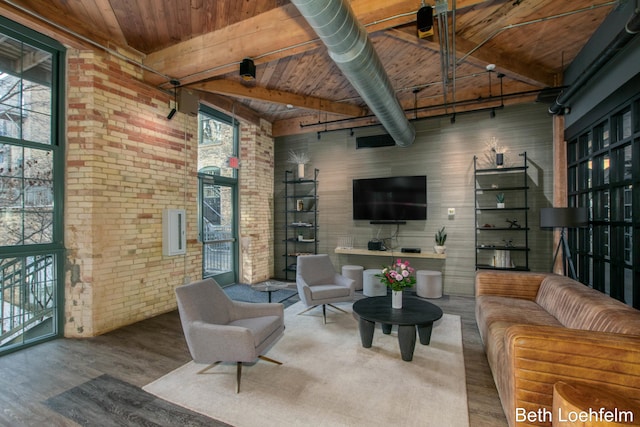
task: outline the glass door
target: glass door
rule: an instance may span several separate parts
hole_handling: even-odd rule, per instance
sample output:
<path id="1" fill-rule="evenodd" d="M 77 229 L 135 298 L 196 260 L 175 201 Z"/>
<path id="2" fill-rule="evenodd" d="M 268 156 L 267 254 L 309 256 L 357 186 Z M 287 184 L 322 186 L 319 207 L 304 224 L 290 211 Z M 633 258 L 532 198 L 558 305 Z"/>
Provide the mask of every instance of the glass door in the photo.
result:
<path id="1" fill-rule="evenodd" d="M 200 219 L 201 240 L 203 244 L 203 278 L 212 277 L 221 285 L 235 283 L 237 276 L 238 242 L 235 224 L 236 186 L 234 182 L 226 182 L 224 178 L 200 175 L 201 199 L 200 208 L 201 212 Z"/>
<path id="2" fill-rule="evenodd" d="M 238 145 L 238 122 L 231 117 L 205 106 L 201 106 L 199 117 L 198 175 L 199 179 L 199 228 L 200 240 L 203 245 L 203 278 L 212 277 L 221 285 L 234 284 L 238 277 L 238 264 L 237 195 L 237 168 L 232 166 L 232 159 L 237 159 Z"/>

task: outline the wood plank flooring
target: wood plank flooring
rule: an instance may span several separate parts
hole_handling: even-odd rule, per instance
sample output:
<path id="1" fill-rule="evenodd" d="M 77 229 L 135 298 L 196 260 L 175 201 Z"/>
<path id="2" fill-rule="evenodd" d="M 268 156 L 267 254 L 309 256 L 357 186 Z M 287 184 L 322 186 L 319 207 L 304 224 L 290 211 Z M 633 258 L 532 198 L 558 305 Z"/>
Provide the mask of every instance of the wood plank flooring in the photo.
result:
<path id="1" fill-rule="evenodd" d="M 50 407 L 46 401 L 85 383 L 105 375 L 140 388 L 145 385 L 191 360 L 182 332 L 177 312 L 171 312 L 117 330 L 98 337 L 87 339 L 61 339 L 48 342 L 0 357 L 0 426 L 68 426 L 87 425 L 76 423 Z M 446 296 L 433 302 L 441 307 L 444 312 L 461 316 L 470 421 L 470 427 L 498 427 L 507 425 L 481 343 L 474 317 L 474 299 L 470 297 Z M 176 415 L 176 419 L 165 418 L 166 424 L 149 421 L 146 425 L 180 425 L 185 420 Z M 112 424 L 107 420 L 103 420 L 105 425 Z M 296 301 L 296 297 L 287 302 L 292 303 Z M 224 425 L 213 422 L 209 425 Z"/>

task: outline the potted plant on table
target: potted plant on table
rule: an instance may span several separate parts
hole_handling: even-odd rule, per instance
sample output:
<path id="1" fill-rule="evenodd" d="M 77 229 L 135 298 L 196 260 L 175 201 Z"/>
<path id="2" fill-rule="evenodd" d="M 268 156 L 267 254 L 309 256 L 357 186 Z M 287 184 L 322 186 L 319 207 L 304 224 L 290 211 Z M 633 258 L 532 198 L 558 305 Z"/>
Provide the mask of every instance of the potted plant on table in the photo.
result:
<path id="1" fill-rule="evenodd" d="M 409 261 L 402 261 L 401 259 L 397 259 L 392 265 L 383 267 L 381 273 L 376 275 L 385 286 L 389 287 L 392 291 L 392 308 L 402 308 L 402 291 L 404 288 L 411 287 L 416 283 L 416 279 L 414 275 L 415 269 L 409 265 Z"/>
<path id="2" fill-rule="evenodd" d="M 436 245 L 435 243 L 434 249 L 435 253 L 439 254 L 443 254 L 446 252 L 446 248 L 445 243 L 447 238 L 447 234 L 445 232 L 445 227 L 442 227 L 435 235 L 435 239 Z"/>

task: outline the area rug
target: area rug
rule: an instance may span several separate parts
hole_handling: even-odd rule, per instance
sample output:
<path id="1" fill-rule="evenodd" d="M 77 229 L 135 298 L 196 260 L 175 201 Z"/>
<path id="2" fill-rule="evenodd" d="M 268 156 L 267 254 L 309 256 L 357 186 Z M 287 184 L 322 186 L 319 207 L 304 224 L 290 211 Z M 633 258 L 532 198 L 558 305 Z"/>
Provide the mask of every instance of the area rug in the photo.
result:
<path id="1" fill-rule="evenodd" d="M 366 349 L 361 346 L 357 323 L 351 312 L 351 304 L 336 304 L 350 313 L 346 314 L 327 309 L 327 325 L 323 324 L 321 307 L 300 315 L 305 307 L 299 302 L 285 310 L 285 334 L 265 355 L 284 363 L 280 366 L 262 360 L 243 368 L 240 394 L 235 393 L 235 363 L 221 364 L 198 375 L 205 366 L 191 362 L 142 388 L 168 401 L 238 427 L 271 426 L 437 426 L 468 427 L 468 413 L 460 317 L 446 314 L 434 326 L 430 345 L 424 346 L 417 341 L 412 362 L 401 361 L 396 329 L 389 335 L 384 335 L 378 327 L 374 334 L 373 347 Z"/>

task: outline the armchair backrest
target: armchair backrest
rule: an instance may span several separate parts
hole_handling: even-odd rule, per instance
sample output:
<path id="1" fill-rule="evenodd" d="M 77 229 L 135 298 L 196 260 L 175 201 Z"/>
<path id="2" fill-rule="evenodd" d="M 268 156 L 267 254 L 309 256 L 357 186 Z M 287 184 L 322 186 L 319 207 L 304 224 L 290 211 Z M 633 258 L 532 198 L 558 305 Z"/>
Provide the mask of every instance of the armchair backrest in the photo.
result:
<path id="1" fill-rule="evenodd" d="M 230 312 L 231 300 L 214 279 L 209 278 L 178 287 L 175 291 L 181 320 L 184 329 L 187 330 L 189 324 L 195 321 L 200 321 L 213 324 L 227 324 L 230 320 Z"/>
<path id="2" fill-rule="evenodd" d="M 335 277 L 335 270 L 328 254 L 319 254 L 315 255 L 309 255 L 299 256 L 297 259 L 296 276 L 300 277 L 310 286 L 328 284 L 333 284 Z"/>

